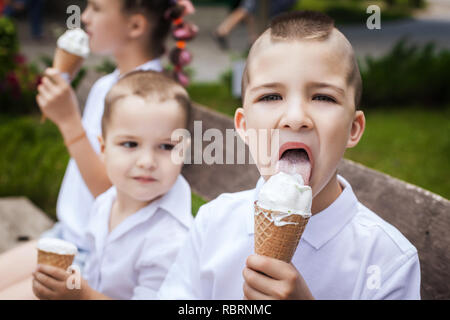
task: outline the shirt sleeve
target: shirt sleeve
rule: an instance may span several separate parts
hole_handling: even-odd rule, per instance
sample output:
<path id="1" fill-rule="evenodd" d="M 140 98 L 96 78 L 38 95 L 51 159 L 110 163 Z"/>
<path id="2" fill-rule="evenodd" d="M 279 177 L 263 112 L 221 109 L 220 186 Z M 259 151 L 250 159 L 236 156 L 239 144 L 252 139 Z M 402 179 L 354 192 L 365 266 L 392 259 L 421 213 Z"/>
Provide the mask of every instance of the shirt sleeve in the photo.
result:
<path id="1" fill-rule="evenodd" d="M 136 263 L 137 275 L 137 285 L 134 289 L 132 299 L 135 300 L 147 300 L 156 299 L 156 295 L 179 251 L 187 236 L 187 229 L 180 225 L 171 227 L 165 238 L 160 241 L 156 247 L 154 241 L 148 241 L 144 244 L 142 256 Z"/>
<path id="2" fill-rule="evenodd" d="M 367 286 L 367 298 L 375 300 L 420 300 L 420 265 L 417 251 L 414 250 L 404 254 L 403 256 L 394 263 L 389 272 L 382 277 L 380 283 L 379 288 Z"/>
<path id="3" fill-rule="evenodd" d="M 180 300 L 203 299 L 202 294 L 200 277 L 201 265 L 201 253 L 204 233 L 207 228 L 207 219 L 208 204 L 201 206 L 195 219 L 193 227 L 190 230 L 187 240 L 182 247 L 174 263 L 171 267 L 157 295 L 157 299 L 166 300 Z"/>

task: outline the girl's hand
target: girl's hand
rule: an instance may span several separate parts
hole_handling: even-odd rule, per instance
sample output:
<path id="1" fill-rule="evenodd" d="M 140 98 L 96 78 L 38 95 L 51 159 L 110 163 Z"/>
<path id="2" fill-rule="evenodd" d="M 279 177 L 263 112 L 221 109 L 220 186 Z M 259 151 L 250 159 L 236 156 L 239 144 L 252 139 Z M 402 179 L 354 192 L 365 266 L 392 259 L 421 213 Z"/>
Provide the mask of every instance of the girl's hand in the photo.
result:
<path id="1" fill-rule="evenodd" d="M 41 84 L 38 87 L 38 93 L 36 100 L 44 116 L 52 121 L 62 130 L 74 123 L 78 123 L 81 121 L 81 117 L 76 96 L 70 84 L 63 78 L 58 70 L 51 68 L 47 68 L 44 73 Z"/>
<path id="2" fill-rule="evenodd" d="M 304 279 L 291 263 L 290 264 L 276 259 L 258 255 L 252 255 L 247 258 L 246 265 L 243 271 L 243 276 L 245 281 L 243 289 L 244 291 L 244 299 L 252 300 L 281 299 L 281 300 L 294 299 L 310 300 L 314 299 Z"/>
<path id="3" fill-rule="evenodd" d="M 32 288 L 35 295 L 42 300 L 79 300 L 88 299 L 88 295 L 90 290 L 86 280 L 82 279 L 80 274 L 74 274 L 70 273 L 65 270 L 47 265 L 38 265 L 36 270 L 33 274 L 33 283 Z M 72 279 L 70 279 L 68 284 L 68 277 L 79 277 L 79 288 L 70 283 Z"/>

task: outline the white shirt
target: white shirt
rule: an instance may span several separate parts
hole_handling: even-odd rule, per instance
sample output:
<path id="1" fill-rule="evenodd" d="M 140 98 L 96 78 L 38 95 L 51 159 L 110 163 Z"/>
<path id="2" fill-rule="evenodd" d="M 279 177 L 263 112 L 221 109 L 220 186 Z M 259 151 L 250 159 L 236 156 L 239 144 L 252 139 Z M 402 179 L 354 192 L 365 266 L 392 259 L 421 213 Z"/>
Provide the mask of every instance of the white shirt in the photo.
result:
<path id="1" fill-rule="evenodd" d="M 340 195 L 329 207 L 310 218 L 292 261 L 293 264 L 303 277 L 312 293 L 316 299 L 420 299 L 420 271 L 417 249 L 396 229 L 360 203 L 346 180 L 338 176 L 339 181 L 344 189 Z M 158 294 L 159 299 L 243 299 L 243 281 L 242 273 L 247 257 L 254 253 L 254 214 L 253 203 L 264 181 L 261 177 L 255 189 L 241 192 L 224 194 L 200 208 L 187 241 L 181 249 Z"/>
<path id="2" fill-rule="evenodd" d="M 154 299 L 180 247 L 185 240 L 193 220 L 191 212 L 191 193 L 189 185 L 184 178 L 180 175 L 171 189 L 162 197 L 128 217 L 109 233 L 109 223 L 112 205 L 116 197 L 116 190 L 114 186 L 98 197 L 93 206 L 86 236 L 90 251 L 83 274 L 92 288 L 114 299 Z"/>
<path id="3" fill-rule="evenodd" d="M 63 180 L 58 197 L 57 206 L 57 216 L 59 221 L 62 225 L 62 238 L 73 243 L 79 248 L 87 249 L 87 245 L 83 240 L 83 233 L 85 232 L 90 210 L 94 202 L 94 198 L 84 181 L 74 159 L 70 159 Z M 119 79 L 120 72 L 116 69 L 114 72 L 103 77 L 96 81 L 89 93 L 83 115 L 82 123 L 88 138 L 95 151 L 98 153 L 101 149 L 97 137 L 101 135 L 101 119 L 103 115 L 105 98 L 110 89 Z M 162 67 L 159 58 L 148 62 L 138 67 L 137 70 L 150 70 L 161 71 Z"/>

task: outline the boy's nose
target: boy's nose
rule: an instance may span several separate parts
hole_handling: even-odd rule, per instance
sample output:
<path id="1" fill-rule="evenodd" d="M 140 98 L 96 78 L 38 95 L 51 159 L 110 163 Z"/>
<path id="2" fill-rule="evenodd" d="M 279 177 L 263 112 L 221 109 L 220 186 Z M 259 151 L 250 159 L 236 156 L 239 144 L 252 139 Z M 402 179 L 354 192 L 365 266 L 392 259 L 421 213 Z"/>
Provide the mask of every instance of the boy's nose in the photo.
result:
<path id="1" fill-rule="evenodd" d="M 307 129 L 311 128 L 313 124 L 311 119 L 303 103 L 291 103 L 286 105 L 285 109 L 283 113 L 282 118 L 280 122 L 280 128 L 289 128 L 295 131 L 297 131 L 303 128 Z"/>
<path id="2" fill-rule="evenodd" d="M 140 154 L 136 163 L 136 166 L 142 169 L 152 170 L 156 169 L 157 165 L 157 162 L 153 152 L 148 151 L 144 151 Z"/>

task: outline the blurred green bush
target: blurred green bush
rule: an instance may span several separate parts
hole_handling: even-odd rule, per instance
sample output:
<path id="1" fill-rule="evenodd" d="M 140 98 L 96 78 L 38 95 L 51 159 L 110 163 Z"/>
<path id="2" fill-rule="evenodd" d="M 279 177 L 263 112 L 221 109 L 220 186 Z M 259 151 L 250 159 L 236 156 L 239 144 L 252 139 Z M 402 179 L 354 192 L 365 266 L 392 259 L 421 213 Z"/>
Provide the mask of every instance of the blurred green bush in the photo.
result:
<path id="1" fill-rule="evenodd" d="M 5 17 L 0 17 L 0 93 L 1 91 L 0 100 L 1 112 L 6 113 L 28 113 L 35 109 L 35 98 L 37 91 L 37 85 L 40 80 L 40 75 L 35 65 L 26 63 L 25 57 L 19 53 L 19 46 L 16 27 L 12 21 Z"/>
<path id="2" fill-rule="evenodd" d="M 5 114 L 27 114 L 40 113 L 36 102 L 37 88 L 40 82 L 42 75 L 42 71 L 38 68 L 36 63 L 27 63 L 26 58 L 20 52 L 20 48 L 17 34 L 17 30 L 13 22 L 9 18 L 1 17 L 0 20 L 0 93 L 0 111 Z M 86 75 L 87 68 L 81 68 L 77 75 L 73 80 L 71 84 L 75 90 Z M 46 67 L 52 66 L 52 58 L 47 56 L 42 56 L 40 59 Z"/>
<path id="3" fill-rule="evenodd" d="M 349 0 L 299 0 L 293 9 L 296 10 L 314 10 L 324 12 L 333 18 L 337 24 L 365 23 L 369 15 L 366 12 L 368 5 L 378 5 L 381 10 L 382 20 L 385 21 L 401 19 L 411 17 L 412 13 L 414 9 L 424 7 L 426 4 L 424 0 Z"/>
<path id="4" fill-rule="evenodd" d="M 410 44 L 404 39 L 397 43 L 389 53 L 379 58 L 367 57 L 361 71 L 363 82 L 362 108 L 374 108 L 385 105 L 394 105 L 401 108 L 413 105 L 419 105 L 423 108 L 438 107 L 450 103 L 450 83 L 449 79 L 450 67 L 450 50 L 437 51 L 434 44 L 430 43 L 422 47 Z"/>

